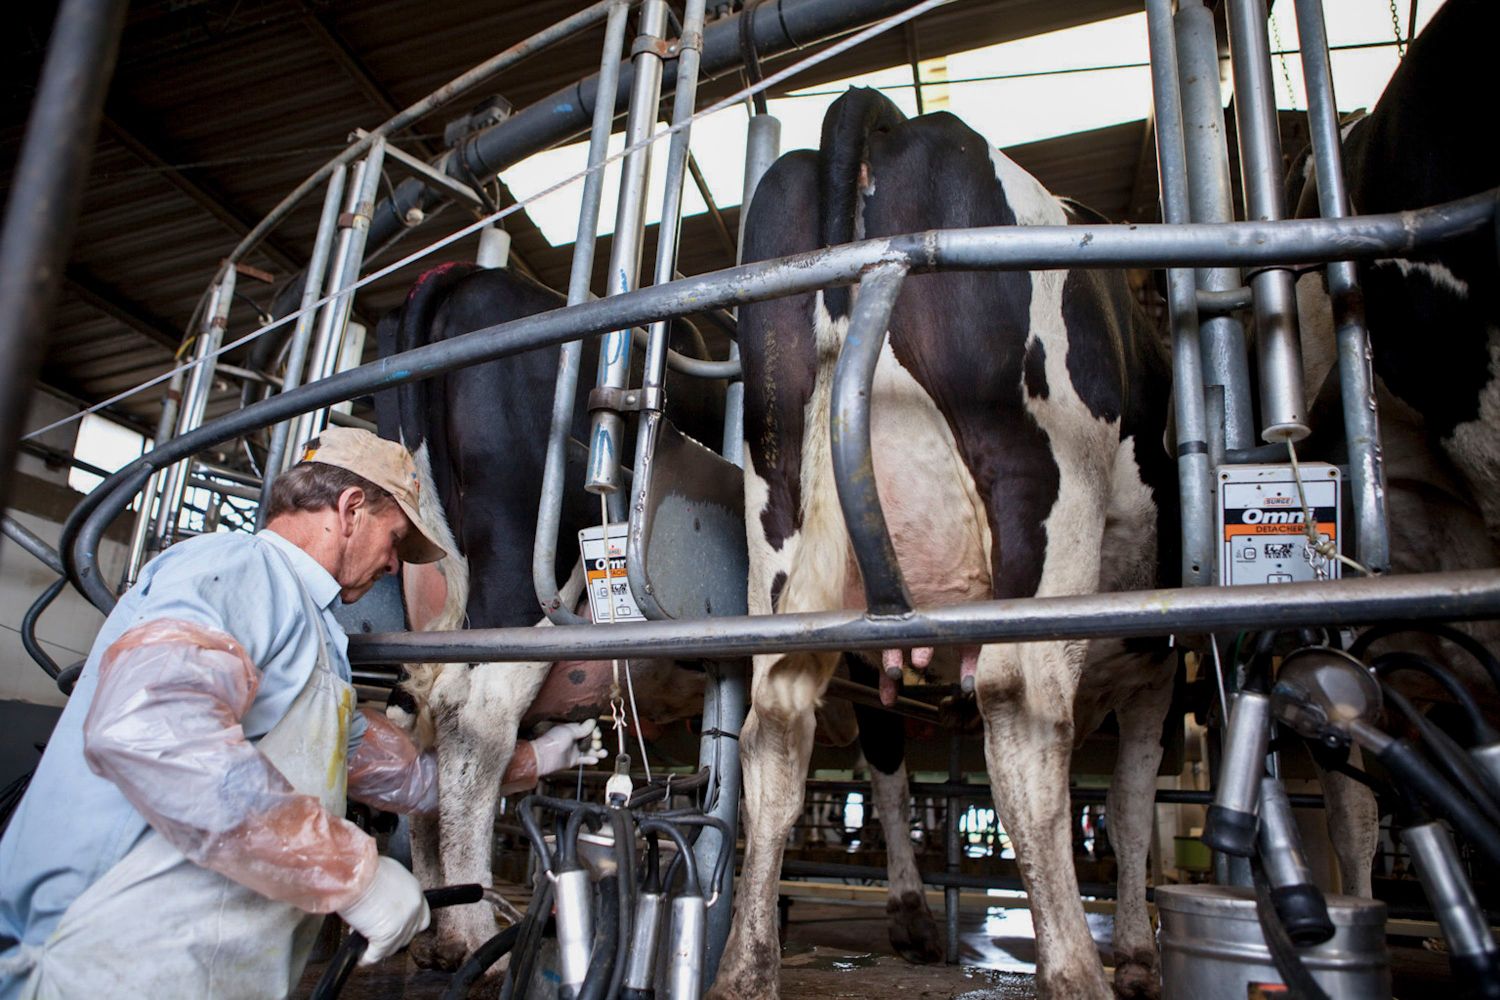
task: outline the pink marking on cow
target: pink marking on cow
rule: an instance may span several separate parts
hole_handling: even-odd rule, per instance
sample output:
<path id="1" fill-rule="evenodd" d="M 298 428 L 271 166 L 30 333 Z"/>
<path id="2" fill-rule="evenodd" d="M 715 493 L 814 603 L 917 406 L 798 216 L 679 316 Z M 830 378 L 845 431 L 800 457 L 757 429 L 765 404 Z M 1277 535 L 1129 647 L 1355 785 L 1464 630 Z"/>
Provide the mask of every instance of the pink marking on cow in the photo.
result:
<path id="1" fill-rule="evenodd" d="M 402 571 L 402 590 L 410 627 L 413 631 L 424 631 L 438 618 L 444 608 L 448 593 L 447 579 L 437 564 L 405 564 Z"/>
<path id="2" fill-rule="evenodd" d="M 934 647 L 917 647 L 912 650 L 911 655 L 911 661 L 914 667 L 919 670 L 926 670 L 931 662 L 934 652 Z"/>

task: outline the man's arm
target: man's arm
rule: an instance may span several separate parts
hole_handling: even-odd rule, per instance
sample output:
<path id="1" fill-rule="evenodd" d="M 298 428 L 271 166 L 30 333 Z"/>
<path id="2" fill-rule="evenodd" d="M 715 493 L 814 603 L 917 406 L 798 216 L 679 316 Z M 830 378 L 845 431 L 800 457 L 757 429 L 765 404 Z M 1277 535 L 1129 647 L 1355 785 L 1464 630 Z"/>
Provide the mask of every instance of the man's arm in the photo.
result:
<path id="1" fill-rule="evenodd" d="M 363 738 L 349 759 L 348 796 L 377 808 L 399 813 L 432 813 L 438 808 L 436 761 L 434 751 L 420 752 L 405 731 L 376 710 L 368 707 L 360 709 L 366 723 Z M 603 749 L 579 749 L 578 743 L 598 730 L 594 719 L 579 723 L 560 723 L 534 741 L 518 741 L 501 783 L 500 794 L 513 794 L 533 788 L 541 777 L 582 763 L 593 764 L 603 757 Z"/>
<path id="2" fill-rule="evenodd" d="M 297 793 L 285 776 L 245 738 L 240 720 L 253 701 L 261 677 L 242 646 L 226 633 L 187 621 L 157 620 L 137 626 L 120 637 L 102 656 L 99 682 L 84 724 L 84 753 L 91 770 L 115 783 L 155 830 L 192 861 L 265 895 L 311 912 L 335 912 L 362 898 L 377 876 L 377 854 L 374 840 L 350 823 L 327 812 L 316 797 Z"/>

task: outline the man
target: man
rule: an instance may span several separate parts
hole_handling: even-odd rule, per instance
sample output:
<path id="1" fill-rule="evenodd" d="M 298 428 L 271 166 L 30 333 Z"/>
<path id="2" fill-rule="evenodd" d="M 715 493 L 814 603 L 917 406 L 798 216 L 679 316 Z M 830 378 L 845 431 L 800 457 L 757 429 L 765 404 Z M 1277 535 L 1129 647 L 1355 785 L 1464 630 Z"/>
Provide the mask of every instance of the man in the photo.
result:
<path id="1" fill-rule="evenodd" d="M 336 913 L 370 941 L 363 960 L 372 963 L 398 950 L 429 923 L 421 886 L 399 862 L 378 856 L 373 839 L 343 818 L 346 796 L 401 813 L 436 808 L 436 764 L 380 713 L 355 710 L 344 634 L 331 611 L 335 597 L 353 603 L 402 562 L 431 563 L 445 554 L 419 513 L 417 472 L 406 449 L 363 431 L 332 428 L 310 443 L 303 461 L 275 481 L 265 530 L 254 536 L 218 533 L 178 543 L 151 563 L 105 621 L 36 774 L 0 846 L 0 935 L 18 942 L 0 955 L 0 997 L 283 997 L 296 985 L 324 913 Z M 536 741 L 509 785 L 594 757 L 576 750 L 587 726 L 559 727 Z"/>

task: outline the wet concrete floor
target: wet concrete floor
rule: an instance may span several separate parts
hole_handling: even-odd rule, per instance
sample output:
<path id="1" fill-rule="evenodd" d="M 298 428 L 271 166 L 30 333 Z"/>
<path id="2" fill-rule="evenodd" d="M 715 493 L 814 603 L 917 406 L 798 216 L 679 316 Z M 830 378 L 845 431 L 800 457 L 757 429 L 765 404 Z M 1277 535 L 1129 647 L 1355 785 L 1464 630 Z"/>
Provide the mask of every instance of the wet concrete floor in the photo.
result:
<path id="1" fill-rule="evenodd" d="M 987 912 L 963 912 L 960 923 L 960 965 L 914 966 L 895 956 L 888 942 L 883 908 L 798 901 L 790 910 L 781 976 L 783 1000 L 838 1000 L 898 996 L 903 1000 L 1025 1000 L 1036 996 L 1034 978 L 1035 944 L 1029 911 L 992 909 Z M 440 1000 L 448 985 L 448 974 L 418 970 L 403 953 L 373 967 L 357 969 L 340 995 L 347 1000 Z M 1395 997 L 1402 998 L 1433 996 L 1452 989 L 1445 956 L 1420 947 L 1391 946 Z M 1109 957 L 1110 917 L 1098 914 L 1087 915 L 1103 960 Z M 322 970 L 321 963 L 310 966 L 295 997 L 308 997 Z M 499 981 L 485 981 L 473 988 L 470 997 L 495 997 Z"/>

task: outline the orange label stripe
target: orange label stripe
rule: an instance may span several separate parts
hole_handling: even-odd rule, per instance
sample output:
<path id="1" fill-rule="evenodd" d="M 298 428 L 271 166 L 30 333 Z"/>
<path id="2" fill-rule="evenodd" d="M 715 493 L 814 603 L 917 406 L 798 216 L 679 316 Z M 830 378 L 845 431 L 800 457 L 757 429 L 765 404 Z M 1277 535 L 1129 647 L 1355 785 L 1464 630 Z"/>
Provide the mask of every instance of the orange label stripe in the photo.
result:
<path id="1" fill-rule="evenodd" d="M 1305 535 L 1305 525 L 1300 523 L 1264 524 L 1252 525 L 1225 525 L 1224 530 L 1224 539 L 1248 535 Z M 1315 529 L 1320 533 L 1335 537 L 1335 524 L 1331 522 L 1318 522 Z"/>

